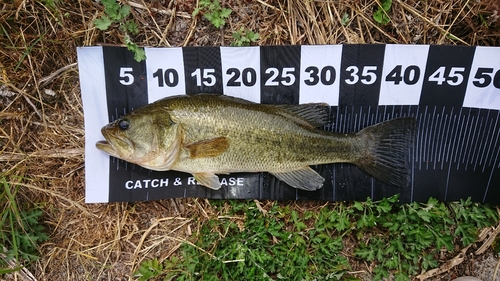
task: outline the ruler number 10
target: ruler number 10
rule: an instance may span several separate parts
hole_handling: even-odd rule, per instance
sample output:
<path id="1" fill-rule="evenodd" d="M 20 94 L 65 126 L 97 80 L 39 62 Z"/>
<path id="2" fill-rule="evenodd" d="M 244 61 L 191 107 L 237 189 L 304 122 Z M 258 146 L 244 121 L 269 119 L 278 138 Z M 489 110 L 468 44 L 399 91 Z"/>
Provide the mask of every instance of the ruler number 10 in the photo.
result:
<path id="1" fill-rule="evenodd" d="M 164 87 L 166 83 L 167 87 L 174 87 L 178 85 L 179 80 L 179 76 L 176 70 L 171 68 L 165 70 L 164 72 L 162 68 L 159 68 L 158 70 L 153 73 L 153 78 L 157 78 L 158 80 L 158 87 Z"/>

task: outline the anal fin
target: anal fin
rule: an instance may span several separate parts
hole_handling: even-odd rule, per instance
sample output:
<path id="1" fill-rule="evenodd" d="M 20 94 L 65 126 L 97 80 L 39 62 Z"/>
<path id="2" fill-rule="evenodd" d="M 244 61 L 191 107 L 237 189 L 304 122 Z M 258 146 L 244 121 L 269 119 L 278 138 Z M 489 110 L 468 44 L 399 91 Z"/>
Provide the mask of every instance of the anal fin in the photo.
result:
<path id="1" fill-rule="evenodd" d="M 311 168 L 309 166 L 305 166 L 299 169 L 283 172 L 269 172 L 280 180 L 295 188 L 311 191 L 317 190 L 323 186 L 324 178 Z"/>
<path id="2" fill-rule="evenodd" d="M 214 190 L 217 190 L 221 188 L 221 185 L 218 176 L 213 173 L 205 172 L 207 173 L 194 173 L 193 175 L 196 181 L 200 184 Z"/>

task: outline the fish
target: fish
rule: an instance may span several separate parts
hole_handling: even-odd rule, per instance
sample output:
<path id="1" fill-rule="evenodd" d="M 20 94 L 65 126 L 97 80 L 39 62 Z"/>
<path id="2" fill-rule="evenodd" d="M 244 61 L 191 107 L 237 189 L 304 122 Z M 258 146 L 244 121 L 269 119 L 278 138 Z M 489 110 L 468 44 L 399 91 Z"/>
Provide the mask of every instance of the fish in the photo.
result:
<path id="1" fill-rule="evenodd" d="M 173 170 L 192 174 L 199 184 L 215 190 L 221 187 L 217 174 L 227 174 L 239 172 L 267 172 L 294 188 L 312 191 L 322 188 L 325 179 L 309 166 L 333 163 L 349 163 L 355 165 L 372 177 L 390 185 L 398 187 L 407 187 L 410 179 L 408 156 L 416 134 L 416 120 L 412 117 L 402 117 L 382 122 L 353 133 L 330 132 L 319 128 L 327 122 L 329 105 L 322 103 L 314 103 L 298 105 L 276 105 L 255 103 L 242 99 L 225 95 L 211 94 L 193 94 L 167 97 L 135 110 L 103 127 L 101 132 L 105 140 L 96 142 L 96 148 L 110 155 L 152 170 L 161 171 Z"/>

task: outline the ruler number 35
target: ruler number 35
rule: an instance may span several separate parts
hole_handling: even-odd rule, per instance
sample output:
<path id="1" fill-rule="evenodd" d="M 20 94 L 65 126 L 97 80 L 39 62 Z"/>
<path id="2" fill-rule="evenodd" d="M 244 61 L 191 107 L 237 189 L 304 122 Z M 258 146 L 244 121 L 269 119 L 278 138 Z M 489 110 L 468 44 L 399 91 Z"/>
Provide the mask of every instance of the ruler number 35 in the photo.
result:
<path id="1" fill-rule="evenodd" d="M 359 67 L 357 66 L 350 66 L 345 69 L 349 74 L 349 78 L 344 80 L 346 83 L 350 85 L 354 85 L 355 84 L 359 81 L 364 84 L 366 85 L 370 85 L 376 82 L 377 78 L 376 72 L 377 70 L 377 66 L 363 66 L 361 76 L 357 73 L 359 73 Z"/>

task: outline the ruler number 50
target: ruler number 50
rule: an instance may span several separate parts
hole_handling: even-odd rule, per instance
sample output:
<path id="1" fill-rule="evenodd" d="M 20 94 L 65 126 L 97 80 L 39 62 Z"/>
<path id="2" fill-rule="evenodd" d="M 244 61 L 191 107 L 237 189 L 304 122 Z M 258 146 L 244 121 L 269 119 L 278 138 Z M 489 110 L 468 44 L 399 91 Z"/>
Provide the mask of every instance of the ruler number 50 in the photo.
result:
<path id="1" fill-rule="evenodd" d="M 494 69 L 492 68 L 485 68 L 479 67 L 481 68 L 478 68 L 476 73 L 474 77 L 475 80 L 472 82 L 474 86 L 481 88 L 487 87 L 488 86 L 493 82 L 493 86 L 498 89 L 500 89 L 500 70 L 499 70 L 494 74 L 493 75 Z M 493 80 L 492 79 L 493 76 Z"/>

